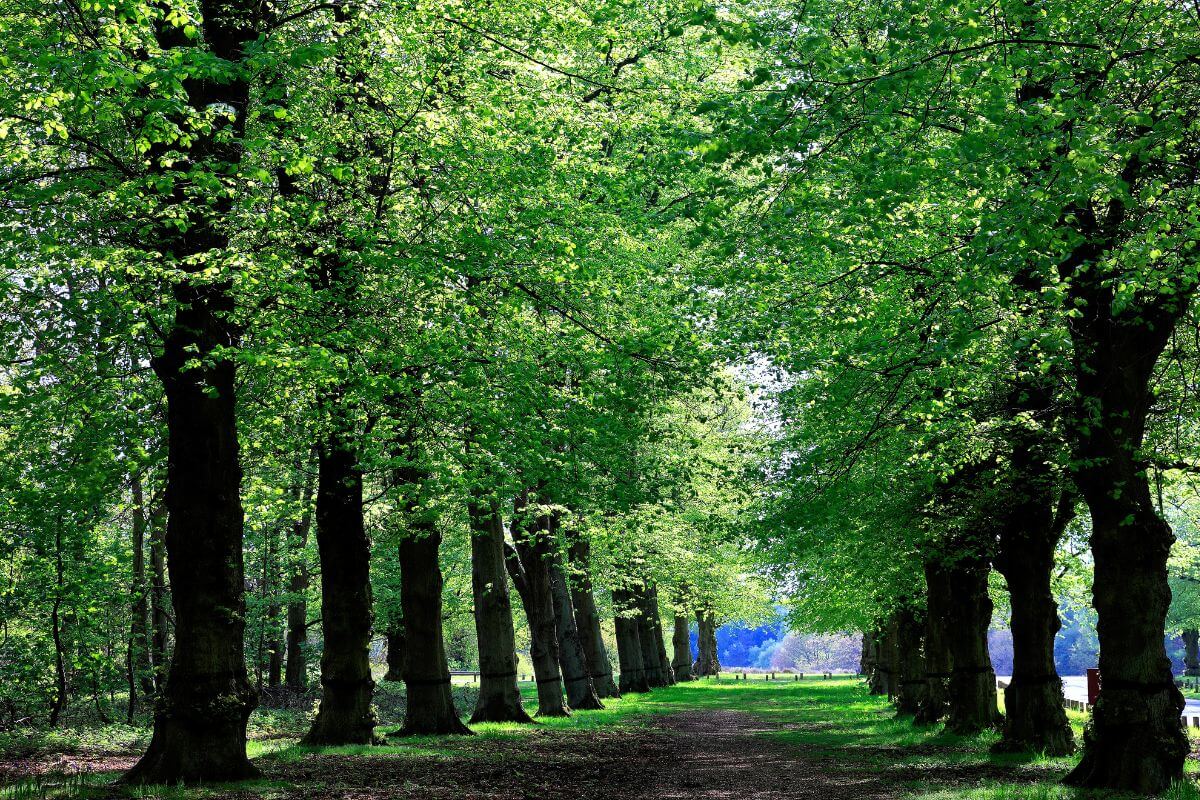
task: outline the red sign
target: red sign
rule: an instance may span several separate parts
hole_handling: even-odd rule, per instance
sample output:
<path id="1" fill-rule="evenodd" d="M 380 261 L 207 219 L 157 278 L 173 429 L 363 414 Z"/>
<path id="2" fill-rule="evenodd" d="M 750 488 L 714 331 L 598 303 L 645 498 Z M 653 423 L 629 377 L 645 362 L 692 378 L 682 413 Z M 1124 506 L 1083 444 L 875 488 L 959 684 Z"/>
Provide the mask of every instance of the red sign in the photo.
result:
<path id="1" fill-rule="evenodd" d="M 1087 669 L 1087 679 L 1088 705 L 1094 705 L 1099 697 L 1101 686 L 1100 670 L 1093 668 Z"/>

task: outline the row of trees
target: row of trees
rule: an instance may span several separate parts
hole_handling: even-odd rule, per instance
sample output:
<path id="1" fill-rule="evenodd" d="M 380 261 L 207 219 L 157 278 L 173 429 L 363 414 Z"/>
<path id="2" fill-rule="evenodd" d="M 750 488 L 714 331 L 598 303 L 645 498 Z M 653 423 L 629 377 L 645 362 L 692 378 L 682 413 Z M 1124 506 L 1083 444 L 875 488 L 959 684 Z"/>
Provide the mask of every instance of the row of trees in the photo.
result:
<path id="1" fill-rule="evenodd" d="M 693 671 L 686 628 L 694 615 L 702 633 L 696 673 L 715 671 L 715 619 L 756 613 L 762 595 L 738 590 L 746 558 L 733 536 L 746 504 L 747 413 L 706 332 L 682 215 L 692 189 L 666 115 L 691 103 L 717 42 L 694 31 L 707 12 L 673 1 L 632 10 L 606 1 L 563 10 L 516 2 L 497 8 L 440 3 L 61 0 L 8 4 L 0 15 L 0 82 L 22 90 L 0 95 L 0 225 L 0 534 L 7 573 L 3 665 L 21 671 L 20 689 L 5 698 L 20 719 L 23 687 L 40 687 L 54 724 L 73 695 L 100 698 L 124 680 L 132 719 L 138 695 L 155 698 L 153 739 L 128 782 L 199 782 L 247 777 L 246 726 L 262 683 L 305 687 L 310 634 L 319 624 L 321 704 L 304 742 L 315 745 L 374 742 L 370 642 L 381 635 L 408 697 L 404 733 L 467 733 L 452 704 L 444 634 L 444 568 L 467 564 L 481 681 L 473 721 L 529 721 L 520 701 L 510 580 L 521 600 L 542 716 L 595 707 L 618 691 L 601 631 L 601 608 L 613 610 L 622 691 L 642 691 Z M 659 610 L 675 618 L 674 658 L 668 658 Z M 621 85 L 657 86 L 651 102 Z"/>
<path id="2" fill-rule="evenodd" d="M 1163 499 L 1195 469 L 1192 302 L 1200 278 L 1200 84 L 1196 8 L 1186 2 L 420 3 L 18 2 L 5 8 L 0 79 L 28 90 L 1 96 L 5 536 L 33 543 L 14 564 L 47 598 L 52 631 L 62 631 L 73 565 L 121 559 L 115 532 L 120 508 L 154 508 L 162 485 L 163 546 L 128 568 L 170 585 L 175 642 L 154 735 L 134 778 L 228 777 L 247 771 L 241 739 L 253 699 L 244 666 L 245 506 L 267 564 L 301 538 L 309 496 L 319 554 L 325 699 L 311 738 L 368 729 L 371 533 L 398 562 L 393 616 L 409 636 L 440 642 L 440 542 L 450 520 L 469 530 L 481 657 L 508 662 L 504 601 L 492 592 L 507 573 L 521 595 L 544 672 L 561 660 L 549 645 L 580 639 L 581 659 L 557 667 L 577 704 L 589 704 L 603 666 L 585 646 L 593 633 L 587 579 L 613 590 L 618 609 L 716 605 L 745 554 L 731 542 L 734 522 L 754 520 L 763 551 L 803 617 L 822 629 L 873 631 L 877 660 L 909 677 L 895 690 L 924 720 L 946 716 L 958 731 L 998 724 L 985 637 L 993 569 L 1007 587 L 1014 631 L 1014 676 L 1006 700 L 1005 745 L 1065 752 L 1071 748 L 1052 658 L 1056 550 L 1073 548 L 1087 531 L 1105 687 L 1070 781 L 1086 786 L 1158 791 L 1181 776 L 1187 738 L 1163 645 L 1172 534 Z M 766 487 L 747 514 L 738 410 L 727 408 L 727 381 L 759 385 L 773 450 Z M 444 654 L 410 643 L 404 669 L 430 719 L 446 717 Z M 632 659 L 630 619 L 619 614 L 618 640 Z M 168 580 L 156 578 L 155 552 L 166 554 Z"/>
<path id="3" fill-rule="evenodd" d="M 1189 745 L 1180 721 L 1182 702 L 1162 644 L 1170 599 L 1168 559 L 1174 538 L 1163 511 L 1195 472 L 1195 294 L 1200 266 L 1200 67 L 1197 11 L 1193 4 L 1020 1 L 991 4 L 938 0 L 932 3 L 759 3 L 751 14 L 766 57 L 753 76 L 754 91 L 706 105 L 717 122 L 709 158 L 725 165 L 727 213 L 742 223 L 709 243 L 737 266 L 714 269 L 730 337 L 753 355 L 779 435 L 760 541 L 792 595 L 796 620 L 817 630 L 868 630 L 876 674 L 904 710 L 963 732 L 1001 725 L 984 635 L 992 619 L 991 574 L 1002 580 L 1013 631 L 1014 673 L 1006 691 L 1003 746 L 1064 754 L 1074 749 L 1054 668 L 1056 552 L 1085 550 L 1098 626 L 1103 689 L 1084 737 L 1082 759 L 1068 783 L 1157 793 L 1181 777 Z"/>

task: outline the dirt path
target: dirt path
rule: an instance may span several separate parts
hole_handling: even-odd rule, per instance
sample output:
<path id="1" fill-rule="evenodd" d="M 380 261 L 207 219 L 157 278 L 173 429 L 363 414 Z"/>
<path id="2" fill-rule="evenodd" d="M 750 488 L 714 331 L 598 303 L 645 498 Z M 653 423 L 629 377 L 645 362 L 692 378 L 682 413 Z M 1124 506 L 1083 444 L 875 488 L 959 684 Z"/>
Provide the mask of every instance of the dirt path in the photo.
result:
<path id="1" fill-rule="evenodd" d="M 293 763 L 265 764 L 266 777 L 282 786 L 275 791 L 288 798 L 340 798 L 347 800 L 400 797 L 416 800 L 639 800 L 646 798 L 687 798 L 691 800 L 780 800 L 784 798 L 821 798 L 825 800 L 883 800 L 898 797 L 869 774 L 851 772 L 831 759 L 810 756 L 757 734 L 763 729 L 750 715 L 732 711 L 697 711 L 655 718 L 645 728 L 541 732 L 516 740 L 467 739 L 444 756 L 389 755 L 356 757 L 311 755 Z"/>
<path id="2" fill-rule="evenodd" d="M 650 800 L 783 800 L 787 798 L 819 798 L 823 800 L 895 800 L 895 788 L 880 781 L 878 773 L 861 772 L 832 756 L 809 753 L 762 735 L 772 730 L 750 714 L 729 710 L 705 710 L 642 718 L 640 725 L 583 729 L 540 729 L 525 736 L 496 738 L 486 736 L 449 740 L 412 740 L 414 751 L 357 756 L 306 754 L 289 761 L 267 757 L 256 762 L 263 771 L 264 783 L 225 791 L 209 786 L 202 796 L 243 800 L 392 800 Z M 123 771 L 137 759 L 134 755 L 115 756 L 49 756 L 0 764 L 0 784 L 37 774 Z M 88 798 L 126 797 L 101 785 L 88 792 Z"/>

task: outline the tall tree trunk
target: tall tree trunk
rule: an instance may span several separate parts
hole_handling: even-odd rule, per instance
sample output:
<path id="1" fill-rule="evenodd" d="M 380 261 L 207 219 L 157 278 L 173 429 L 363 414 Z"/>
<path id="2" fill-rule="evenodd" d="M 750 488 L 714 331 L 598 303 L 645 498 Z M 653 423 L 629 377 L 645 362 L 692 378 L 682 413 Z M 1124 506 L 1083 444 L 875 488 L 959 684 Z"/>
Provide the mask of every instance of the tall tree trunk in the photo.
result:
<path id="1" fill-rule="evenodd" d="M 660 655 L 655 627 L 651 613 L 649 597 L 649 587 L 643 583 L 634 593 L 638 612 L 637 620 L 640 646 L 648 684 L 652 688 L 668 687 L 669 683 Z"/>
<path id="2" fill-rule="evenodd" d="M 69 693 L 66 665 L 66 656 L 61 613 L 65 587 L 65 573 L 61 525 L 61 520 L 55 525 L 55 589 L 51 612 L 51 630 L 55 656 L 55 696 L 50 708 L 49 727 L 56 727 L 68 703 Z"/>
<path id="3" fill-rule="evenodd" d="M 222 189 L 214 193 L 197 185 L 192 174 L 237 175 L 251 91 L 244 47 L 259 36 L 260 9 L 257 0 L 201 0 L 198 10 L 203 29 L 193 38 L 180 25 L 164 24 L 155 29 L 159 46 L 168 50 L 204 44 L 211 55 L 232 66 L 219 77 L 184 81 L 189 111 L 206 118 L 214 107 L 228 111 L 184 144 L 156 144 L 146 159 L 153 169 L 171 173 L 165 211 L 154 220 L 165 266 L 184 271 L 172 284 L 175 316 L 151 365 L 163 385 L 167 408 L 166 547 L 174 610 L 175 644 L 169 671 L 157 704 L 152 738 L 144 756 L 123 778 L 134 783 L 194 783 L 242 779 L 258 774 L 246 757 L 246 722 L 258 699 L 247 677 L 244 655 L 243 511 L 240 499 L 241 474 L 236 411 L 236 360 L 226 349 L 239 345 L 232 280 L 196 274 L 230 266 L 226 220 L 233 208 L 233 192 Z M 164 157 L 168 147 L 177 151 L 169 163 Z"/>
<path id="4" fill-rule="evenodd" d="M 401 576 L 401 605 L 406 637 L 406 658 L 404 672 L 406 691 L 406 712 L 402 729 L 393 735 L 469 735 L 473 732 L 461 721 L 453 702 L 450 674 L 445 651 L 443 625 L 443 581 L 439 558 L 441 535 L 435 520 L 422 501 L 428 476 L 419 463 L 420 454 L 410 431 L 404 442 L 407 463 L 394 471 L 396 484 L 405 489 L 405 516 L 408 528 L 399 545 L 399 559 Z"/>
<path id="5" fill-rule="evenodd" d="M 887 621 L 877 620 L 874 626 L 864 637 L 868 653 L 866 663 L 868 667 L 867 680 L 869 695 L 889 695 L 888 679 L 883 650 L 883 640 Z"/>
<path id="6" fill-rule="evenodd" d="M 362 475 L 348 425 L 336 414 L 333 429 L 319 449 L 316 513 L 316 533 L 321 569 L 323 647 L 321 661 L 322 698 L 315 718 L 302 743 L 307 746 L 373 744 L 376 720 L 371 703 L 374 685 L 369 658 L 372 618 L 372 597 L 370 579 L 370 542 L 365 531 L 363 514 Z"/>
<path id="7" fill-rule="evenodd" d="M 1085 732 L 1083 759 L 1066 780 L 1070 785 L 1147 793 L 1161 792 L 1183 777 L 1183 764 L 1191 746 L 1180 719 L 1185 699 L 1175 685 L 1164 645 L 1165 620 L 1171 599 L 1166 563 L 1175 537 L 1154 506 L 1142 450 L 1147 416 L 1154 398 L 1151 381 L 1157 361 L 1188 304 L 1195 283 L 1183 268 L 1160 295 L 1147 291 L 1118 306 L 1115 302 L 1116 283 L 1101 264 L 1127 214 L 1119 196 L 1110 202 L 1103 223 L 1089 206 L 1074 215 L 1082 240 L 1059 269 L 1069 280 L 1068 304 L 1079 313 L 1068 321 L 1073 344 L 1077 398 L 1074 463 L 1076 484 L 1088 504 L 1092 522 L 1091 548 L 1094 560 L 1093 603 L 1098 615 L 1101 691 Z M 1138 183 L 1145 162 L 1140 151 L 1129 157 L 1121 176 L 1130 187 Z"/>
<path id="8" fill-rule="evenodd" d="M 531 642 L 530 655 L 534 670 L 538 697 L 538 716 L 567 716 L 570 711 L 563 698 L 563 686 L 560 670 L 553 594 L 549 567 L 551 551 L 549 516 L 541 515 L 534 521 L 527 520 L 528 496 L 523 494 L 517 501 L 512 530 L 513 546 L 506 551 L 506 566 L 521 597 L 529 625 Z"/>
<path id="9" fill-rule="evenodd" d="M 881 637 L 881 662 L 887 696 L 893 703 L 901 695 L 901 655 L 899 635 L 899 617 L 898 612 L 893 612 L 888 620 Z"/>
<path id="10" fill-rule="evenodd" d="M 922 646 L 922 639 L 924 631 L 924 624 L 920 612 L 910 604 L 906 604 L 897 612 L 896 631 L 896 644 L 898 652 L 899 674 L 895 701 L 898 713 L 902 715 L 915 715 L 920 709 L 927 687 Z"/>
<path id="11" fill-rule="evenodd" d="M 300 515 L 290 528 L 288 544 L 289 554 L 289 571 L 287 615 L 285 686 L 294 693 L 307 692 L 307 646 L 308 624 L 307 595 L 310 579 L 305 557 L 312 517 L 311 506 L 313 488 L 311 477 L 301 490 L 298 486 L 294 491 L 294 496 L 300 503 Z"/>
<path id="12" fill-rule="evenodd" d="M 579 632 L 577 627 L 566 574 L 557 555 L 552 555 L 548 563 L 555 614 L 556 635 L 559 646 L 559 661 L 569 707 L 573 710 L 596 710 L 604 707 L 597 694 L 587 667 L 587 662 Z"/>
<path id="13" fill-rule="evenodd" d="M 676 680 L 680 682 L 693 681 L 692 668 L 693 659 L 690 644 L 689 624 L 686 615 L 678 613 L 674 617 L 674 624 L 672 640 L 673 650 L 673 660 L 672 664 Z"/>
<path id="14" fill-rule="evenodd" d="M 523 706 L 517 680 L 518 663 L 515 646 L 515 634 L 506 568 L 504 562 L 504 529 L 500 511 L 495 501 L 475 493 L 467 508 L 471 528 L 472 584 L 475 623 L 478 643 L 480 679 L 478 698 L 470 722 L 533 722 Z"/>
<path id="15" fill-rule="evenodd" d="M 128 681 L 129 695 L 127 711 L 127 721 L 132 724 L 136 714 L 139 687 L 144 698 L 153 698 L 154 690 L 151 662 L 151 644 L 149 640 L 149 592 L 146 578 L 145 555 L 146 508 L 141 475 L 135 472 L 132 478 L 131 539 L 132 562 L 131 569 L 131 620 L 128 653 Z"/>
<path id="16" fill-rule="evenodd" d="M 1010 752 L 1025 750 L 1055 756 L 1067 755 L 1075 751 L 1074 735 L 1063 708 L 1063 689 L 1054 663 L 1054 639 L 1061 626 L 1051 585 L 1056 545 L 1073 511 L 1073 500 L 1066 495 L 1056 504 L 1052 477 L 1044 468 L 1045 461 L 1031 458 L 1032 452 L 1018 448 L 1013 467 L 1019 478 L 1001 535 L 995 565 L 1007 581 L 1011 599 L 1011 627 L 1013 639 L 1013 675 L 1005 691 L 1005 718 L 1002 738 L 996 749 Z"/>
<path id="17" fill-rule="evenodd" d="M 141 783 L 207 782 L 242 779 L 258 774 L 246 757 L 246 722 L 258 699 L 247 677 L 244 656 L 244 622 L 241 481 L 235 410 L 235 366 L 231 358 L 212 356 L 215 349 L 231 342 L 227 319 L 233 305 L 225 287 L 186 283 L 175 286 L 181 302 L 163 353 L 152 361 L 166 389 L 168 438 L 166 551 L 174 611 L 175 647 L 156 711 L 153 738 L 143 758 L 124 776 L 127 781 Z M 188 367 L 196 359 L 208 366 Z M 235 107 L 245 108 L 244 96 Z"/>
<path id="18" fill-rule="evenodd" d="M 677 682 L 666 648 L 664 630 L 663 630 L 657 589 L 656 585 L 650 585 L 647 600 L 647 609 L 652 623 L 660 667 L 667 685 L 673 685 Z"/>
<path id="19" fill-rule="evenodd" d="M 268 566 L 267 579 L 263 582 L 268 591 L 269 598 L 266 611 L 264 627 L 267 633 L 267 682 L 269 687 L 276 688 L 282 684 L 283 649 L 279 634 L 279 623 L 280 609 L 278 585 L 280 581 L 280 566 L 278 556 L 278 532 L 272 529 L 265 532 L 267 539 L 267 555 L 266 562 Z"/>
<path id="20" fill-rule="evenodd" d="M 164 783 L 233 780 L 256 775 L 245 754 L 245 724 L 258 699 L 247 678 L 244 657 L 244 625 L 241 481 L 234 402 L 234 363 L 227 358 L 217 359 L 209 367 L 189 368 L 184 365 L 194 359 L 206 359 L 215 348 L 229 341 L 225 320 L 232 304 L 225 295 L 209 286 L 194 287 L 185 283 L 176 287 L 184 299 L 163 353 L 153 362 L 167 390 L 169 438 L 166 501 L 168 512 L 166 547 L 175 620 L 175 648 L 155 716 L 154 733 L 145 755 L 125 777 L 130 782 Z"/>
<path id="21" fill-rule="evenodd" d="M 615 587 L 612 592 L 615 617 L 616 638 L 619 667 L 619 688 L 622 693 L 631 692 L 648 692 L 650 688 L 643 660 L 638 625 L 631 610 L 636 608 L 635 599 L 629 590 Z"/>
<path id="22" fill-rule="evenodd" d="M 161 692 L 166 676 L 169 661 L 168 652 L 170 619 L 167 610 L 168 603 L 165 536 L 166 528 L 165 506 L 159 505 L 150 516 L 150 541 L 149 545 L 151 569 L 150 617 L 151 625 L 150 655 L 153 666 L 153 676 L 156 695 Z"/>
<path id="23" fill-rule="evenodd" d="M 996 727 L 1001 721 L 997 705 L 996 679 L 991 664 L 987 635 L 991 623 L 993 606 L 988 593 L 989 562 L 983 557 L 968 555 L 947 564 L 949 592 L 954 601 L 950 604 L 947 629 L 952 668 L 949 685 L 947 729 L 960 734 L 971 734 Z M 972 552 L 972 548 L 964 547 L 959 552 Z"/>
<path id="24" fill-rule="evenodd" d="M 404 670 L 407 703 L 403 727 L 395 736 L 449 734 L 468 735 L 472 732 L 463 724 L 454 705 L 449 671 L 445 652 L 442 619 L 442 599 L 443 583 L 438 556 L 441 537 L 434 524 L 430 522 L 415 526 L 402 540 L 399 548 L 401 572 L 401 599 L 406 636 L 406 658 Z"/>
<path id="25" fill-rule="evenodd" d="M 396 682 L 404 681 L 404 667 L 407 657 L 406 637 L 402 618 L 397 614 L 395 619 L 390 622 L 385 633 L 386 645 L 386 657 L 387 671 L 383 677 L 383 681 Z"/>
<path id="26" fill-rule="evenodd" d="M 693 666 L 693 672 L 698 677 L 718 676 L 721 668 L 718 656 L 718 649 L 716 639 L 717 626 L 711 612 L 704 612 L 697 609 L 696 614 L 698 629 L 698 655 L 697 660 Z"/>
<path id="27" fill-rule="evenodd" d="M 1054 419 L 1056 385 L 1062 377 L 1053 373 L 1043 375 L 1037 361 L 1041 354 L 1024 350 L 1018 352 L 1017 374 L 1008 397 L 1011 454 L 1005 473 L 1000 476 L 1003 494 L 1000 531 L 993 563 L 1006 580 L 1010 596 L 1013 661 L 1012 677 L 1005 691 L 1005 715 L 1002 740 L 995 746 L 998 751 L 1031 751 L 1053 756 L 1065 756 L 1075 751 L 1074 736 L 1064 710 L 1062 685 L 1054 663 L 1054 638 L 1061 626 L 1051 586 L 1057 544 L 1075 513 L 1075 496 L 1055 467 L 1065 447 L 1045 425 Z M 1031 280 L 1029 289 L 1040 290 L 1040 284 Z"/>
<path id="28" fill-rule="evenodd" d="M 1167 560 L 1174 535 L 1155 510 L 1140 453 L 1151 396 L 1148 379 L 1172 329 L 1167 319 L 1140 321 L 1105 318 L 1112 306 L 1111 289 L 1096 288 L 1085 300 L 1099 305 L 1073 325 L 1082 418 L 1091 422 L 1078 434 L 1076 482 L 1091 510 L 1094 565 L 1093 599 L 1098 615 L 1102 690 L 1085 733 L 1083 759 L 1067 780 L 1071 785 L 1159 793 L 1180 778 L 1189 746 L 1180 718 L 1185 703 L 1173 680 L 1163 641 L 1170 594 L 1167 578 Z"/>
<path id="29" fill-rule="evenodd" d="M 925 559 L 923 567 L 927 585 L 927 606 L 925 620 L 924 659 L 924 677 L 926 685 L 914 720 L 916 724 L 930 725 L 939 722 L 946 716 L 949 706 L 949 680 L 952 674 L 952 662 L 949 644 L 950 606 L 956 601 L 951 593 L 948 574 L 940 560 L 932 556 Z"/>
<path id="30" fill-rule="evenodd" d="M 1185 675 L 1189 677 L 1195 677 L 1200 676 L 1200 630 L 1194 629 L 1183 630 L 1182 636 L 1185 647 L 1185 655 L 1184 659 Z"/>
<path id="31" fill-rule="evenodd" d="M 589 671 L 598 697 L 603 698 L 620 697 L 620 691 L 614 678 L 608 652 L 603 639 L 600 616 L 596 603 L 590 575 L 590 543 L 582 536 L 576 533 L 570 536 L 569 559 L 575 573 L 575 579 L 571 581 L 571 597 Z"/>

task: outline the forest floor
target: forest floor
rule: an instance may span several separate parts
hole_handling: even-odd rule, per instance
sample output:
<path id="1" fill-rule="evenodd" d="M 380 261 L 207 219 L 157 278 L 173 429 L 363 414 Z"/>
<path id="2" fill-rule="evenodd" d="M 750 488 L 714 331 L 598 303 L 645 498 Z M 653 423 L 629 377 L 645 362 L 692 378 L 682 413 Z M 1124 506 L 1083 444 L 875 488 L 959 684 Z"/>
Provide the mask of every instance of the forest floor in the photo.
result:
<path id="1" fill-rule="evenodd" d="M 0 800 L 35 798 L 190 798 L 254 800 L 298 800 L 302 798 L 441 800 L 642 800 L 653 798 L 700 800 L 781 800 L 788 798 L 867 800 L 1060 800 L 1100 797 L 1057 786 L 1072 760 L 988 753 L 995 735 L 962 738 L 896 718 L 883 699 L 870 697 L 857 679 L 741 682 L 728 679 L 687 684 L 608 702 L 604 711 L 583 712 L 535 726 L 481 725 L 475 736 L 393 740 L 383 747 L 301 748 L 287 725 L 256 723 L 250 751 L 263 776 L 255 781 L 190 789 L 159 787 L 116 789 L 111 781 L 137 758 L 135 745 L 58 746 L 49 740 L 18 756 L 0 749 Z M 1179 800 L 1200 798 L 1190 780 L 1168 795 Z"/>

